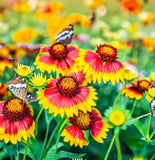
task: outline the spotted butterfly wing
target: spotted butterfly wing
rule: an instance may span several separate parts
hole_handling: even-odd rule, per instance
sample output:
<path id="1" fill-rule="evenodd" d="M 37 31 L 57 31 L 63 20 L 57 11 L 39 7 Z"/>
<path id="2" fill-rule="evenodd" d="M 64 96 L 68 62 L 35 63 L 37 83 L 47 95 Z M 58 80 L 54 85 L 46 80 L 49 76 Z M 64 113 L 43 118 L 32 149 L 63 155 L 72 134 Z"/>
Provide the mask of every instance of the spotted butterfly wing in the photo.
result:
<path id="1" fill-rule="evenodd" d="M 73 32 L 74 26 L 73 28 L 73 23 L 70 23 L 67 28 L 66 28 L 61 32 L 58 34 L 57 34 L 55 38 L 56 42 L 60 42 L 64 44 L 65 45 L 67 45 L 71 43 L 74 31 Z"/>
<path id="2" fill-rule="evenodd" d="M 20 76 L 17 74 L 16 73 L 15 79 L 14 77 L 11 81 L 7 82 L 7 85 L 10 91 L 16 96 L 20 98 L 24 98 L 27 94 L 27 87 L 25 79 Z"/>
<path id="3" fill-rule="evenodd" d="M 152 101 L 150 103 L 151 111 L 152 117 L 155 117 L 155 96 Z"/>

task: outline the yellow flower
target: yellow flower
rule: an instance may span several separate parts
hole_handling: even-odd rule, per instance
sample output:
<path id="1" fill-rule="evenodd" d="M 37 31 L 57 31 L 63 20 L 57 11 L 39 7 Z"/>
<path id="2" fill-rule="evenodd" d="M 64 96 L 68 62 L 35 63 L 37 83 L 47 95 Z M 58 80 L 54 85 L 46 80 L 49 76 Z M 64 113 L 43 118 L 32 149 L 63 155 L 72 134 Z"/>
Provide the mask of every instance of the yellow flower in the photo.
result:
<path id="1" fill-rule="evenodd" d="M 148 25 L 153 23 L 154 19 L 155 18 L 153 13 L 149 12 L 151 13 L 144 12 L 142 12 L 139 14 L 139 18 L 141 22 L 145 25 Z"/>
<path id="2" fill-rule="evenodd" d="M 116 111 L 113 111 L 110 113 L 109 120 L 114 126 L 120 126 L 124 124 L 126 120 L 126 116 L 125 115 L 122 111 L 118 110 L 114 110 Z"/>
<path id="3" fill-rule="evenodd" d="M 20 3 L 16 3 L 13 5 L 13 9 L 17 12 L 30 11 L 31 10 L 31 6 L 26 2 L 18 2 Z"/>
<path id="4" fill-rule="evenodd" d="M 15 68 L 16 73 L 19 75 L 24 77 L 30 75 L 31 71 L 31 70 L 30 66 L 24 65 L 19 64 L 17 68 L 16 70 Z"/>
<path id="5" fill-rule="evenodd" d="M 90 19 L 87 17 L 83 16 L 82 21 L 81 23 L 83 27 L 87 29 L 91 27 L 91 23 L 92 24 Z"/>
<path id="6" fill-rule="evenodd" d="M 155 96 L 155 87 L 151 87 L 147 89 L 149 90 L 146 92 L 146 98 L 150 103 L 152 100 Z"/>
<path id="7" fill-rule="evenodd" d="M 155 83 L 155 72 L 152 72 L 149 76 L 152 82 L 153 80 Z"/>
<path id="8" fill-rule="evenodd" d="M 127 28 L 129 32 L 133 33 L 137 31 L 138 30 L 138 26 L 135 24 L 130 24 L 128 28 Z"/>
<path id="9" fill-rule="evenodd" d="M 94 7 L 94 8 L 98 7 L 102 5 L 102 0 L 84 0 L 84 4 L 89 7 Z"/>
<path id="10" fill-rule="evenodd" d="M 126 81 L 130 81 L 135 79 L 138 75 L 139 74 L 135 74 L 132 70 L 127 69 L 125 70 L 124 71 L 124 78 Z"/>
<path id="11" fill-rule="evenodd" d="M 141 156 L 135 156 L 131 159 L 129 160 L 148 160 L 146 159 Z"/>
<path id="12" fill-rule="evenodd" d="M 38 34 L 34 29 L 28 27 L 28 28 L 23 29 L 15 32 L 12 37 L 13 41 L 16 43 L 29 43 L 31 39 L 31 38 L 35 38 L 39 35 Z"/>
<path id="13" fill-rule="evenodd" d="M 33 75 L 32 79 L 30 79 L 32 85 L 38 87 L 39 87 L 43 86 L 46 82 L 46 77 L 43 77 L 41 72 L 41 74 L 37 74 L 37 76 L 34 72 L 34 77 Z"/>

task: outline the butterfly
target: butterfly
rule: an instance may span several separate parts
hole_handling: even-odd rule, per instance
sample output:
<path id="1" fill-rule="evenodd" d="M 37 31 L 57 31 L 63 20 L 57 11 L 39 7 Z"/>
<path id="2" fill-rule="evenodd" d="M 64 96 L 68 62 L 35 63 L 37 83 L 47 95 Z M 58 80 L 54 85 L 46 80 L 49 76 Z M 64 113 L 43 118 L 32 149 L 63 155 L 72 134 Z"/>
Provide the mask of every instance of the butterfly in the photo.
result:
<path id="1" fill-rule="evenodd" d="M 151 113 L 152 117 L 155 117 L 155 96 L 151 102 L 150 101 Z"/>
<path id="2" fill-rule="evenodd" d="M 34 102 L 37 101 L 37 98 L 29 92 L 27 92 L 27 85 L 25 79 L 20 76 L 17 74 L 16 74 L 14 78 L 8 82 L 7 81 L 7 85 L 10 91 L 17 97 L 22 98 L 26 101 L 30 102 Z"/>
<path id="3" fill-rule="evenodd" d="M 73 23 L 70 23 L 67 28 L 63 29 L 62 32 L 58 33 L 54 39 L 57 41 L 55 42 L 60 42 L 64 44 L 65 45 L 67 45 L 71 43 L 74 31 L 73 32 L 74 26 L 73 28 Z"/>

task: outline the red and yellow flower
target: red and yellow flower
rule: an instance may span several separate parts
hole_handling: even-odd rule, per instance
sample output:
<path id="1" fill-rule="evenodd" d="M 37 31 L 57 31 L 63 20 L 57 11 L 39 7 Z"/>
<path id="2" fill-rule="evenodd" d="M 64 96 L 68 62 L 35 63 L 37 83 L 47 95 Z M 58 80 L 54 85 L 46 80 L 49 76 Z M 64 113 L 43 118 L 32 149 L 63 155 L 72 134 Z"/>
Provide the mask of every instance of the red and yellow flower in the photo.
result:
<path id="1" fill-rule="evenodd" d="M 8 143 L 9 141 L 13 144 L 16 144 L 18 140 L 19 143 L 23 137 L 25 141 L 26 140 L 31 137 L 30 136 L 34 137 L 35 123 L 33 119 L 33 112 L 32 108 L 29 104 L 25 102 L 21 99 L 17 98 L 11 98 L 13 99 L 9 99 L 5 102 L 0 102 L 0 140 L 4 140 L 5 143 Z"/>
<path id="2" fill-rule="evenodd" d="M 137 14 L 141 11 L 142 7 L 142 4 L 140 0 L 123 0 L 122 3 L 122 7 L 124 10 L 129 12 L 133 14 Z"/>
<path id="3" fill-rule="evenodd" d="M 4 83 L 0 83 L 0 101 L 4 99 L 3 98 L 4 96 L 8 96 L 9 94 L 9 92 L 7 90 L 7 85 Z"/>
<path id="4" fill-rule="evenodd" d="M 114 85 L 116 81 L 118 84 L 120 80 L 123 81 L 124 81 L 123 75 L 124 69 L 125 68 L 123 64 L 116 59 L 118 59 L 117 54 L 117 49 L 109 45 L 105 44 L 97 47 L 96 53 L 90 50 L 82 50 L 84 51 L 80 52 L 80 56 L 75 60 L 78 62 L 79 69 L 84 71 L 83 72 L 86 74 L 86 78 L 91 77 L 91 78 L 95 84 L 97 80 L 99 84 L 100 83 L 102 79 L 104 83 L 111 81 Z M 75 71 L 77 72 L 76 68 Z"/>
<path id="5" fill-rule="evenodd" d="M 78 110 L 82 110 L 85 114 L 88 110 L 90 113 L 91 109 L 91 106 L 95 106 L 97 104 L 93 101 L 99 99 L 96 97 L 96 93 L 94 88 L 90 86 L 91 87 L 85 87 L 84 85 L 86 82 L 86 80 L 83 73 L 81 72 L 76 73 L 78 74 L 72 73 L 68 76 L 64 76 L 60 78 L 48 80 L 48 87 L 50 88 L 44 89 L 43 89 L 37 92 L 39 101 L 39 104 L 42 104 L 44 109 L 49 109 L 49 113 L 54 113 L 54 116 L 57 116 L 59 114 L 63 117 L 65 113 L 68 117 L 73 117 L 73 114 L 78 115 Z"/>
<path id="6" fill-rule="evenodd" d="M 126 86 L 122 93 L 123 94 L 127 97 L 131 99 L 134 99 L 139 100 L 143 97 L 143 93 L 149 90 L 147 89 L 153 84 L 146 78 L 139 78 L 138 81 L 134 82 L 127 87 Z"/>
<path id="7" fill-rule="evenodd" d="M 63 75 L 67 75 L 72 71 L 72 67 L 75 67 L 76 69 L 76 64 L 75 60 L 79 55 L 80 49 L 77 47 L 73 45 L 71 45 L 65 46 L 64 44 L 60 43 L 54 43 L 53 45 L 47 46 L 43 46 L 34 63 L 34 65 L 37 65 L 37 69 L 40 69 L 42 73 L 43 72 L 47 71 L 49 73 L 53 72 L 57 72 L 57 76 L 58 75 L 61 73 Z"/>
<path id="8" fill-rule="evenodd" d="M 91 108 L 93 109 L 89 112 L 88 110 L 85 114 L 84 112 L 80 110 L 78 111 L 78 115 L 74 115 L 74 116 L 69 118 L 69 120 L 72 125 L 69 126 L 65 128 L 61 134 L 61 136 L 62 136 L 66 137 L 64 139 L 65 142 L 70 142 L 71 147 L 74 143 L 75 147 L 80 146 L 81 148 L 84 146 L 86 146 L 90 143 L 88 142 L 87 142 L 84 135 L 84 131 L 90 130 L 92 136 L 97 142 L 102 143 L 104 143 L 103 142 L 102 138 L 106 138 L 107 137 L 107 133 L 105 132 L 109 131 L 108 128 L 109 127 L 107 123 L 101 119 L 103 119 L 103 118 L 98 110 L 94 108 Z"/>

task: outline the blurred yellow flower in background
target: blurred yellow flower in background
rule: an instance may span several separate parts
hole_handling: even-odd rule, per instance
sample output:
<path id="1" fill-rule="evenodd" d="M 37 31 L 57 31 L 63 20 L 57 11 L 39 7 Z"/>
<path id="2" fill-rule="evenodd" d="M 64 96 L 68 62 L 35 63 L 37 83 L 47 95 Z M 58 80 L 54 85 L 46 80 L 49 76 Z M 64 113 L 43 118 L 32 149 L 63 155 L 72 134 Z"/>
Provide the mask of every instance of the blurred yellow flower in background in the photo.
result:
<path id="1" fill-rule="evenodd" d="M 151 81 L 155 82 L 155 72 L 152 72 L 149 76 L 151 80 Z"/>
<path id="2" fill-rule="evenodd" d="M 37 38 L 38 34 L 33 28 L 27 27 L 29 28 L 27 28 L 20 30 L 16 31 L 13 35 L 12 38 L 13 42 L 18 43 L 29 43 L 31 40 L 31 38 Z"/>
<path id="3" fill-rule="evenodd" d="M 22 2 L 18 1 L 20 2 L 14 4 L 13 7 L 14 11 L 19 12 L 26 12 L 31 10 L 31 6 L 25 1 L 26 2 Z"/>

